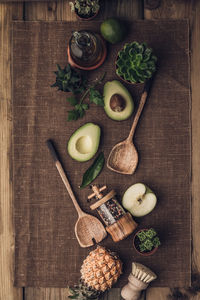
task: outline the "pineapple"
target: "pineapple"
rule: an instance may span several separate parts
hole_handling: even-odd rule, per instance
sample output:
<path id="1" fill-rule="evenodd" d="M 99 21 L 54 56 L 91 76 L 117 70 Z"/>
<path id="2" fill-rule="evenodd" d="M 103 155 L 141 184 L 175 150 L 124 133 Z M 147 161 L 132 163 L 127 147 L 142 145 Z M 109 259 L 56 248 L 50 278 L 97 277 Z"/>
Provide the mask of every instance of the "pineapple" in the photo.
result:
<path id="1" fill-rule="evenodd" d="M 122 263 L 116 254 L 110 251 L 105 249 L 104 247 L 98 246 L 95 250 L 91 251 L 84 261 L 80 271 L 81 275 L 80 284 L 75 287 L 70 289 L 71 294 L 70 299 L 80 299 L 84 300 L 89 299 L 97 299 L 99 295 L 106 291 L 106 290 L 111 288 L 113 284 L 115 284 L 122 272 Z"/>

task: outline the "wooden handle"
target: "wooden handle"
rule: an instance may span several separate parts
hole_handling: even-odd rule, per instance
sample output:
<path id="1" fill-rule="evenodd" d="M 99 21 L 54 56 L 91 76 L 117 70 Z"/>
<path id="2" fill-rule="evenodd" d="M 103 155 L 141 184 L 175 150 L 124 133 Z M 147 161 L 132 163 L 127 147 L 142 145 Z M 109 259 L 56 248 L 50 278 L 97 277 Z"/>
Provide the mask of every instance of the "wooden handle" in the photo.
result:
<path id="1" fill-rule="evenodd" d="M 47 140 L 46 143 L 53 158 L 55 162 L 55 165 L 58 171 L 65 186 L 71 198 L 77 212 L 80 218 L 84 213 L 81 209 L 76 199 L 69 182 L 59 159 L 56 151 L 52 141 L 51 140 Z"/>
<path id="2" fill-rule="evenodd" d="M 139 106 L 136 114 L 134 118 L 133 122 L 129 135 L 127 139 L 127 141 L 132 141 L 135 131 L 136 127 L 140 117 L 142 111 L 146 101 L 150 88 L 152 81 L 152 79 L 151 79 L 149 80 L 145 83 L 145 84 L 143 92 L 141 97 Z"/>

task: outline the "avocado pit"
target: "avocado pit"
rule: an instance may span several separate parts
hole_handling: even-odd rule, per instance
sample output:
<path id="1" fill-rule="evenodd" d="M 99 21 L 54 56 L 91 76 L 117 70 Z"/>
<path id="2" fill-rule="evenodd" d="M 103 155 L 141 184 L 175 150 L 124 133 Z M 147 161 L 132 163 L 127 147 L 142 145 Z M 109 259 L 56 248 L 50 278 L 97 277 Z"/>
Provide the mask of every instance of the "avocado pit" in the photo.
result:
<path id="1" fill-rule="evenodd" d="M 115 112 L 120 112 L 124 110 L 126 106 L 126 102 L 124 98 L 119 94 L 116 93 L 112 95 L 110 99 L 110 108 Z"/>

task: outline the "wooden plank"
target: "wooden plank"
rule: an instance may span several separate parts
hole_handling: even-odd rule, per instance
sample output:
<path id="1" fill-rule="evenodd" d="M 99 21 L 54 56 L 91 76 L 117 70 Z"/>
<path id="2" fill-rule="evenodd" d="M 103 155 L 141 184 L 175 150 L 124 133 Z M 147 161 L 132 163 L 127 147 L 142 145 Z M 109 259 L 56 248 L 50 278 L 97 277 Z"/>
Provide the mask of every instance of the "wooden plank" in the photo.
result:
<path id="1" fill-rule="evenodd" d="M 10 159 L 12 151 L 12 145 L 11 141 L 12 133 L 12 116 L 11 93 L 11 22 L 12 18 L 17 19 L 22 19 L 23 13 L 23 4 L 1 4 L 0 5 L 0 167 L 0 225 L 0 299 L 13 300 L 22 300 L 22 289 L 13 288 L 13 276 L 14 272 L 13 267 L 14 245 L 14 230 L 12 220 L 13 211 L 12 210 L 13 205 L 12 200 L 12 177 L 11 179 L 12 160 Z"/>
<path id="2" fill-rule="evenodd" d="M 200 150 L 199 146 L 200 128 L 200 121 L 199 117 L 200 113 L 200 88 L 199 84 L 200 80 L 200 54 L 199 50 L 200 30 L 200 1 L 195 1 L 195 6 L 191 6 L 191 10 L 190 19 L 192 32 L 191 33 L 191 45 L 192 49 L 191 58 L 191 83 L 192 105 L 192 154 L 193 152 L 192 161 L 192 241 L 193 245 L 192 260 L 192 269 L 194 281 L 193 285 L 196 286 L 195 278 L 199 278 L 200 274 L 200 260 L 199 251 L 200 237 L 199 233 L 200 223 L 200 204 L 199 200 L 200 190 L 200 174 L 199 170 L 200 160 Z M 200 293 L 198 293 L 191 299 L 196 300 L 200 299 Z M 199 286 L 199 281 L 196 285 Z M 197 289 L 199 292 L 200 290 L 198 287 Z"/>
<path id="3" fill-rule="evenodd" d="M 193 246 L 192 259 L 192 272 L 198 276 L 200 271 L 200 263 L 199 248 L 200 238 L 199 234 L 200 222 L 200 204 L 199 200 L 200 188 L 200 172 L 199 174 L 200 156 L 199 140 L 200 132 L 200 121 L 199 117 L 200 111 L 200 89 L 199 85 L 200 77 L 200 55 L 199 50 L 200 28 L 200 1 L 162 1 L 160 7 L 154 10 L 144 9 L 144 15 L 146 19 L 163 18 L 190 18 L 191 42 L 191 85 L 192 107 L 192 112 L 191 116 L 192 122 L 192 242 Z M 167 289 L 149 289 L 146 298 L 147 300 L 156 299 L 166 299 L 166 294 L 171 294 L 171 291 Z M 183 290 L 182 293 L 187 295 L 189 299 L 200 299 L 199 289 L 192 288 L 192 293 Z"/>
<path id="4" fill-rule="evenodd" d="M 71 21 L 76 20 L 76 16 L 70 11 L 68 1 L 66 0 L 62 0 L 58 2 L 40 3 L 29 2 L 31 3 L 25 3 L 25 20 L 62 20 Z M 110 0 L 105 2 L 104 13 L 105 18 L 113 16 L 126 16 L 130 19 L 135 18 L 139 18 L 143 15 L 142 8 L 140 0 L 123 0 L 123 2 L 119 0 L 116 6 L 116 0 Z M 25 288 L 25 299 L 28 300 L 61 300 L 66 298 L 67 289 L 43 288 Z M 106 300 L 116 299 L 120 298 L 120 289 L 114 289 L 105 294 Z"/>

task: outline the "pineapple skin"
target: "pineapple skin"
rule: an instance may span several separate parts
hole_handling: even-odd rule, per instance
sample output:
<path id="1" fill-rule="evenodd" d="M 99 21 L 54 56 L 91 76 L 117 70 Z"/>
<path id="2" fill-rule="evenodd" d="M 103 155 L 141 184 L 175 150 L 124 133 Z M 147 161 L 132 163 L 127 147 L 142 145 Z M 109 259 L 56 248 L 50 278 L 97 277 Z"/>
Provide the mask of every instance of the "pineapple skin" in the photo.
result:
<path id="1" fill-rule="evenodd" d="M 98 246 L 95 250 L 91 251 L 83 262 L 80 272 L 81 272 L 81 281 L 84 285 L 93 290 L 99 292 L 104 292 L 112 287 L 117 281 L 122 272 L 122 263 L 118 256 L 114 253 L 109 250 L 106 250 L 103 246 Z"/>

